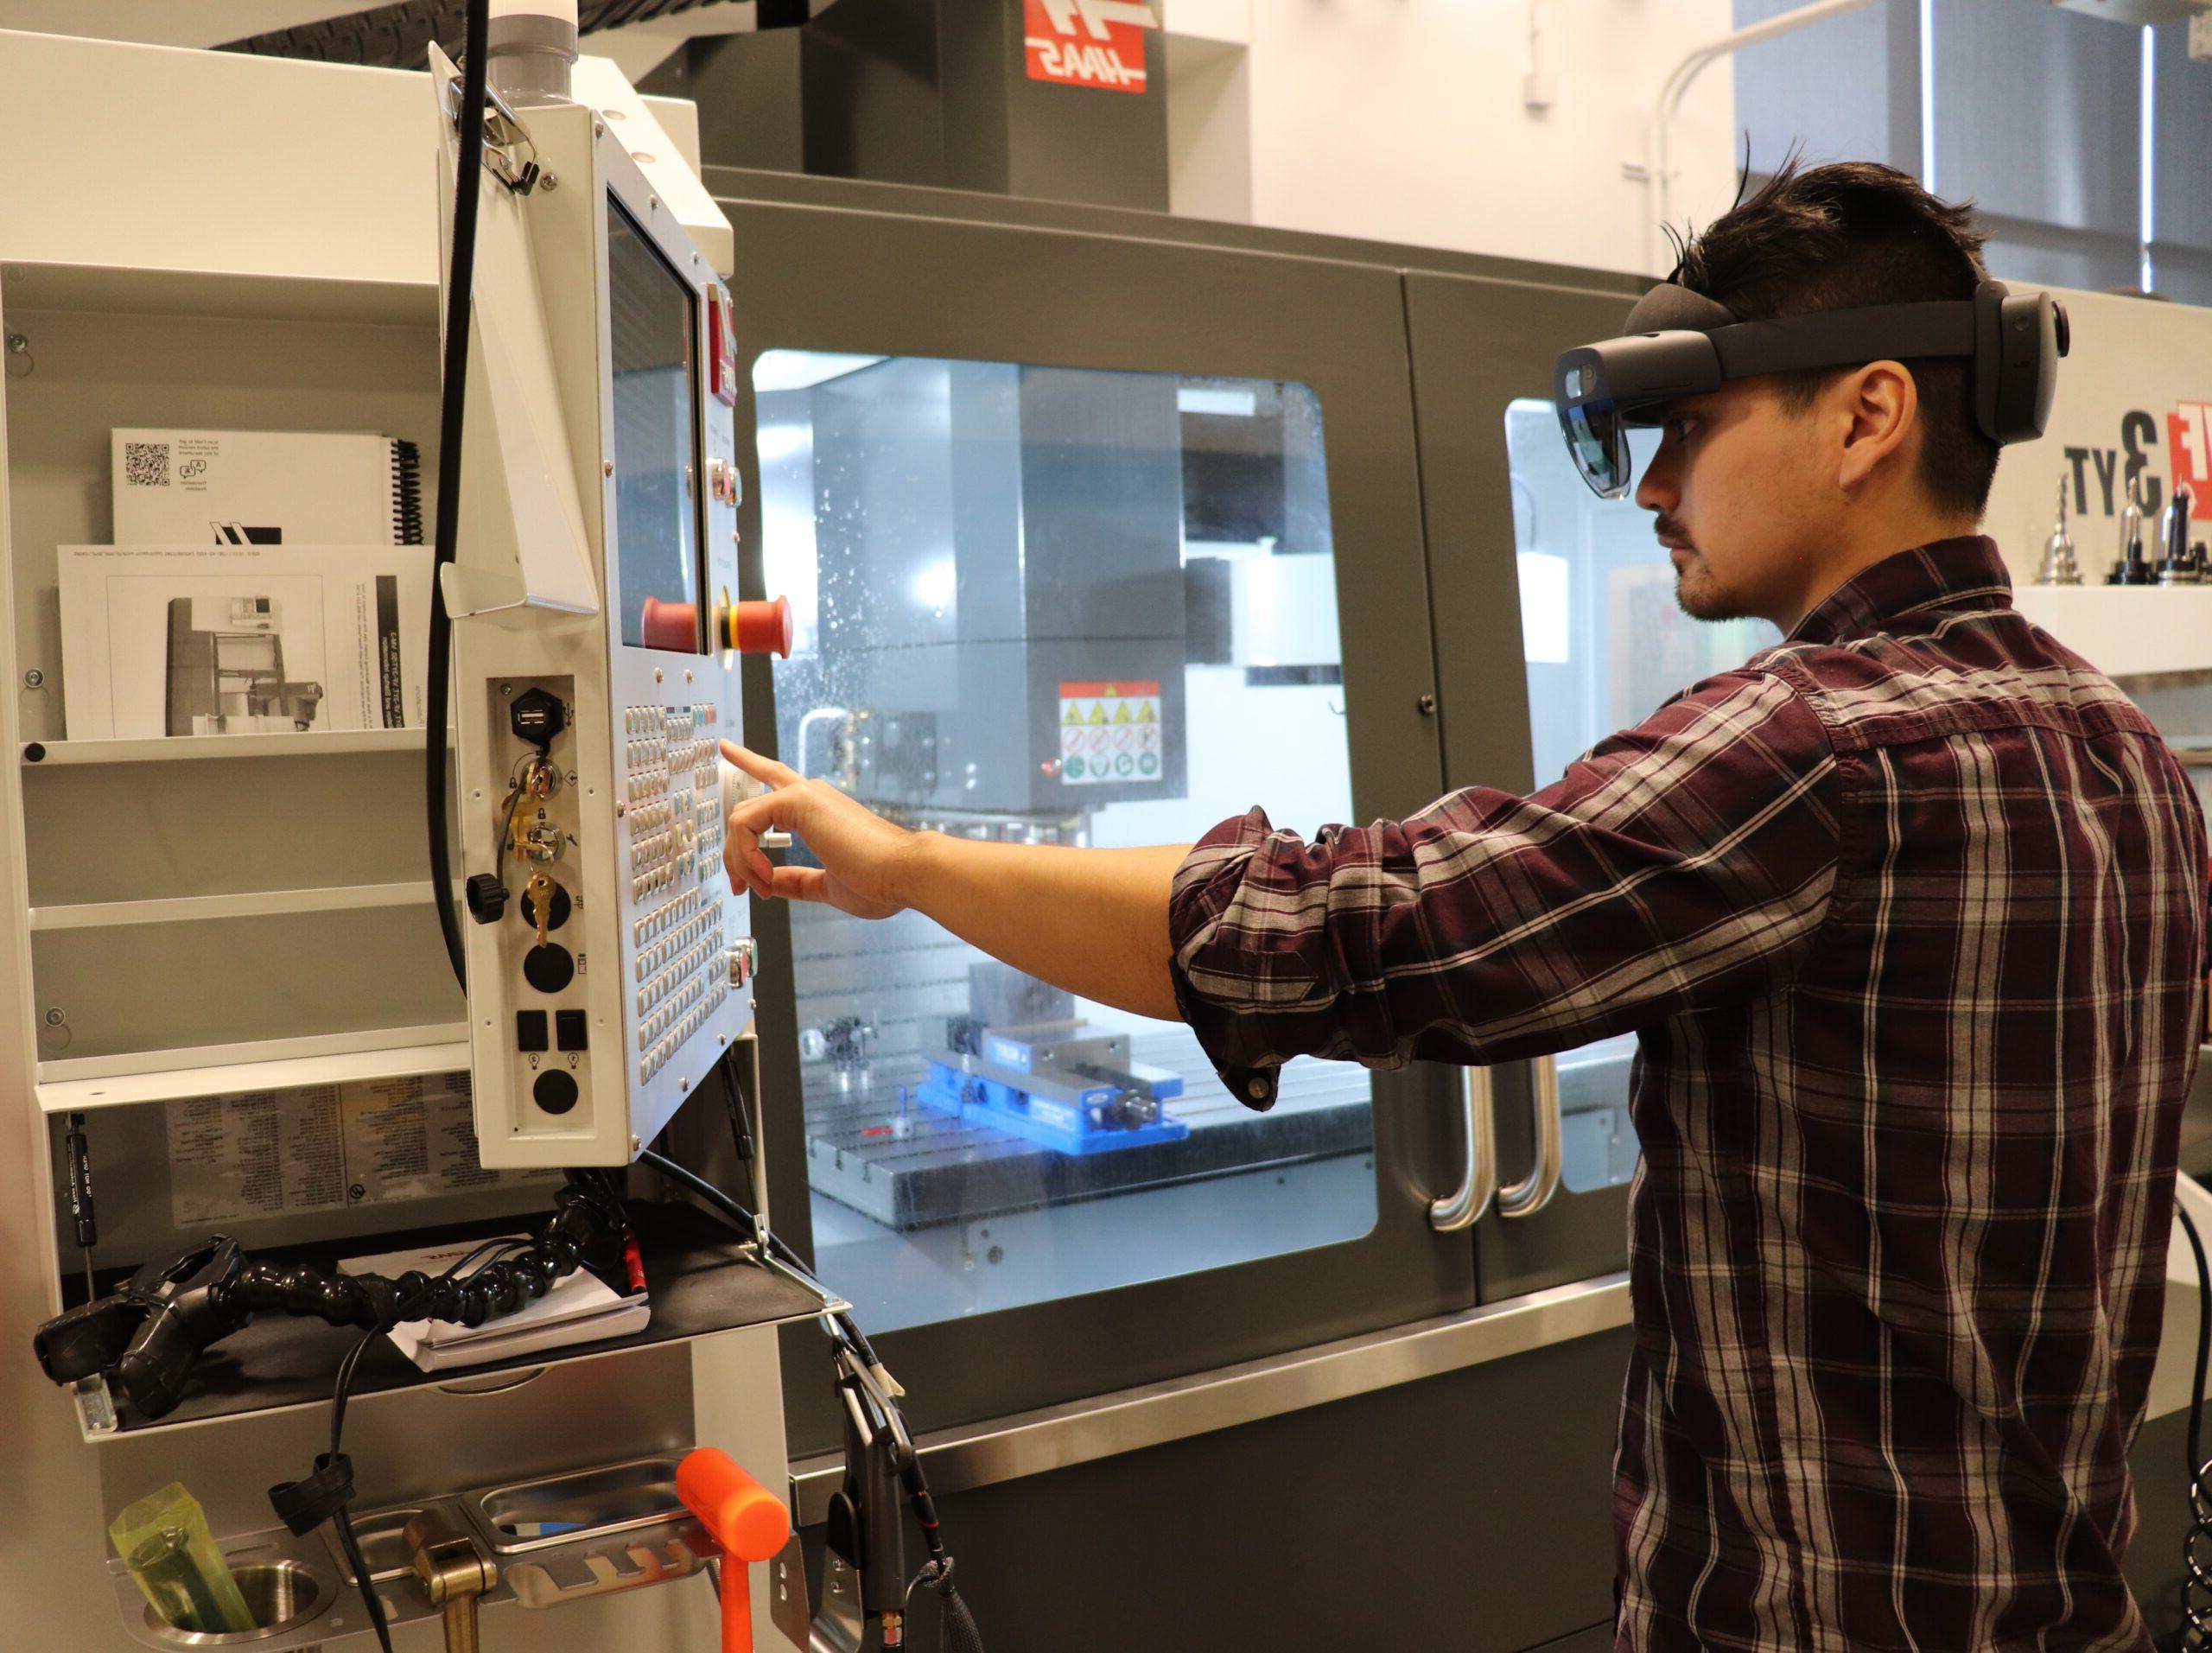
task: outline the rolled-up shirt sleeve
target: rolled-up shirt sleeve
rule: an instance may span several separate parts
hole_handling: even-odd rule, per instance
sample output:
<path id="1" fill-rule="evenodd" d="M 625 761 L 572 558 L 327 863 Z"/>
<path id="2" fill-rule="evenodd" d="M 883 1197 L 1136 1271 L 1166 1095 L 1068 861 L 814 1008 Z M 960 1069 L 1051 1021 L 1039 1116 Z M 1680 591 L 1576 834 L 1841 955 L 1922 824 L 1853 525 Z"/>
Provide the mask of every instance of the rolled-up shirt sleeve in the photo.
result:
<path id="1" fill-rule="evenodd" d="M 1196 845 L 1174 874 L 1170 905 L 1171 973 L 1179 1008 L 1234 1095 L 1256 1109 L 1273 1105 L 1277 1068 L 1305 1054 L 1394 1068 L 1418 1059 L 1484 1064 L 1558 1051 L 1759 990 L 1802 959 L 1828 910 L 1839 854 L 1843 785 L 1837 758 L 1819 717 L 1780 676 L 1749 668 L 1706 680 L 1576 761 L 1559 781 L 1528 798 L 1478 786 L 1452 793 L 1406 821 L 1325 829 L 1313 842 L 1273 828 L 1261 810 L 1219 824 Z"/>

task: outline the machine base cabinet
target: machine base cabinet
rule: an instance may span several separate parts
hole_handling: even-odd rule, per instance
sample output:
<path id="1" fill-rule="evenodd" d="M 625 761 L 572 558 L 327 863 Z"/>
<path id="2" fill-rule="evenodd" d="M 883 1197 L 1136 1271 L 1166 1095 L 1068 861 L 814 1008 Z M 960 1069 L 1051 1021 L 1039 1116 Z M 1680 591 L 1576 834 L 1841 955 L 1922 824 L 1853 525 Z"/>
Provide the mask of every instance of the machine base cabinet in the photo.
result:
<path id="1" fill-rule="evenodd" d="M 962 1586 L 992 1645 L 1071 1653 L 1273 1648 L 1289 1653 L 1433 1648 L 1459 1653 L 1512 1653 L 1609 1623 L 1611 1616 L 1611 1459 L 1630 1335 L 1624 1329 L 1159 1447 L 939 1498 L 946 1529 L 956 1539 Z"/>

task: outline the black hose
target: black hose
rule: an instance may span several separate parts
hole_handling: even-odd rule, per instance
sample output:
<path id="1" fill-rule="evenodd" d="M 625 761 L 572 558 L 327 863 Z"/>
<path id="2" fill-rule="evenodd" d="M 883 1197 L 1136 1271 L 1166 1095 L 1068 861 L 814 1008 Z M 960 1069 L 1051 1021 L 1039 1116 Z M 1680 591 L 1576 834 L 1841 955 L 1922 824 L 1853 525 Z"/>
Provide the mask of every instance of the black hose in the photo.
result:
<path id="1" fill-rule="evenodd" d="M 456 557 L 468 346 L 486 91 L 489 0 L 468 0 L 461 79 L 462 88 L 442 368 L 436 506 L 428 646 L 425 792 L 429 868 L 434 900 L 447 954 L 456 981 L 466 992 L 467 980 L 460 919 L 452 893 L 451 854 L 448 831 L 447 728 L 450 715 L 451 631 L 440 575 Z"/>
<path id="2" fill-rule="evenodd" d="M 2181 1595 L 2182 1623 L 2179 1647 L 2190 1650 L 2212 1648 L 2212 1563 L 2200 1554 L 2200 1546 L 2212 1550 L 2212 1468 L 2202 1457 L 2201 1421 L 2209 1365 L 2212 1365 L 2212 1265 L 2209 1265 L 2203 1242 L 2177 1191 L 2175 1210 L 2194 1256 L 2197 1281 L 2199 1320 L 2187 1438 L 2190 1518 L 2185 1536 Z"/>

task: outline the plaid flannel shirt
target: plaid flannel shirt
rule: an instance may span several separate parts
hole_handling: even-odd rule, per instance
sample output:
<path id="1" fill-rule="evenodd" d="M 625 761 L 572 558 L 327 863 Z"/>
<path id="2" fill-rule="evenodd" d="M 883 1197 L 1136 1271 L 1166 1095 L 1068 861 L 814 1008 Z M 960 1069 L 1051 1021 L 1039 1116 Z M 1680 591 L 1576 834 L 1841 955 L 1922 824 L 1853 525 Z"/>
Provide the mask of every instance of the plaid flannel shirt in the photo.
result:
<path id="1" fill-rule="evenodd" d="M 1303 1053 L 1393 1068 L 1414 1060 L 1495 1064 L 1634 1031 L 1630 1106 L 1643 1156 L 1629 1195 L 1633 1346 L 1615 1465 L 1622 1649 L 2143 1649 L 2151 1645 L 2119 1560 L 2135 1524 L 2126 1453 L 2142 1420 L 2159 1333 L 2178 1128 L 2201 1032 L 2207 849 L 2196 792 L 2150 724 L 2107 678 L 2017 614 L 1995 544 L 1973 537 L 1905 551 L 1864 571 L 1820 604 L 1783 643 L 1681 694 L 1530 798 L 1469 787 L 1402 822 L 1326 830 L 1310 845 L 1254 811 L 1208 834 L 1176 874 L 1170 914 L 1180 1008 L 1236 1094 L 1266 1107 L 1279 1064 Z"/>

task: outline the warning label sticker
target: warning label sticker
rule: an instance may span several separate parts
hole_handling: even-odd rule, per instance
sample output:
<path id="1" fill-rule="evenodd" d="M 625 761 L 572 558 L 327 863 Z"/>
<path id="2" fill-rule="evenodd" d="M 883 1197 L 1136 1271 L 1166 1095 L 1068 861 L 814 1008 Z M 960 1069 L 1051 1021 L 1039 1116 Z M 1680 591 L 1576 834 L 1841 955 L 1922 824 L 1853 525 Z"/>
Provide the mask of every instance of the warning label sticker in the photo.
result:
<path id="1" fill-rule="evenodd" d="M 486 1171 L 479 1162 L 467 1076 L 448 1074 L 190 1099 L 168 1104 L 168 1124 L 173 1220 L 180 1228 L 326 1211 L 378 1201 L 422 1198 L 552 1178 L 558 1173 Z"/>
<path id="2" fill-rule="evenodd" d="M 1160 683 L 1156 679 L 1064 683 L 1058 684 L 1060 779 L 1070 785 L 1159 784 L 1163 777 L 1164 760 Z"/>

